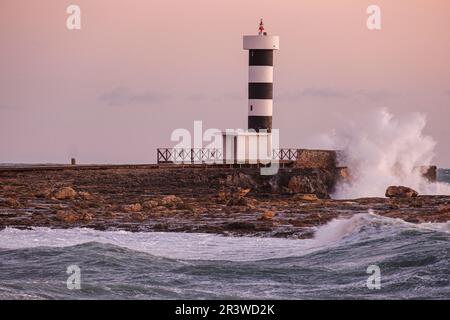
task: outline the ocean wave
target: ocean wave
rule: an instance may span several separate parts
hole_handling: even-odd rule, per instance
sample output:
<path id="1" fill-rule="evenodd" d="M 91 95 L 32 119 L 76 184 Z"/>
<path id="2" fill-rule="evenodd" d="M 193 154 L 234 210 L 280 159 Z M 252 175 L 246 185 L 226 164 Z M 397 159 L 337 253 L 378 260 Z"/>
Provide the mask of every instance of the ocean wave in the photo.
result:
<path id="1" fill-rule="evenodd" d="M 169 233 L 135 233 L 120 231 L 99 231 L 87 229 L 58 229 L 36 228 L 31 230 L 3 229 L 0 235 L 0 298 L 27 299 L 46 299 L 50 298 L 73 299 L 118 299 L 234 299 L 363 298 L 449 298 L 450 286 L 449 280 L 450 262 L 448 224 L 413 225 L 400 220 L 380 217 L 371 213 L 362 213 L 349 218 L 335 220 L 316 229 L 315 238 L 303 240 L 245 237 L 236 238 L 207 234 Z M 82 271 L 82 290 L 66 290 L 66 267 L 73 264 L 79 265 Z M 368 290 L 366 286 L 368 265 L 378 265 L 382 272 L 382 289 L 377 291 Z"/>

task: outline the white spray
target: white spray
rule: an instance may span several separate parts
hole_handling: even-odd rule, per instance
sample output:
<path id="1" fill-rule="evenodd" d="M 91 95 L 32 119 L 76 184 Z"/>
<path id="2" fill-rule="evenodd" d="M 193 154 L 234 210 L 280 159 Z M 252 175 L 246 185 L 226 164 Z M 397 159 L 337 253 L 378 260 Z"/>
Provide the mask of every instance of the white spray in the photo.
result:
<path id="1" fill-rule="evenodd" d="M 434 157 L 434 149 L 436 144 L 432 137 L 425 135 L 423 131 L 426 124 L 426 119 L 424 115 L 419 113 L 411 113 L 400 119 L 395 117 L 385 109 L 381 109 L 374 112 L 368 112 L 357 122 L 353 122 L 347 127 L 340 130 L 329 139 L 333 142 L 333 147 L 343 151 L 344 163 L 349 169 L 352 179 L 339 185 L 334 195 L 335 198 L 350 198 L 383 196 L 387 187 L 391 185 L 402 185 L 410 187 L 416 190 L 421 194 L 450 194 L 450 185 L 442 183 L 430 183 L 422 175 L 417 167 L 431 165 Z"/>

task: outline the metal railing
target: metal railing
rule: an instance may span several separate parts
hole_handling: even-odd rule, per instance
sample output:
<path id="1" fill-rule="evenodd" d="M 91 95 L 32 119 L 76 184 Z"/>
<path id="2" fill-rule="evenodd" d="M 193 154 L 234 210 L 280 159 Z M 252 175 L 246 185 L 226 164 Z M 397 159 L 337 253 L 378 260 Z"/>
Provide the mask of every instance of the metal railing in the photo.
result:
<path id="1" fill-rule="evenodd" d="M 195 148 L 188 149 L 178 148 L 157 148 L 157 163 L 219 163 L 223 161 L 222 151 L 219 149 Z"/>
<path id="2" fill-rule="evenodd" d="M 272 158 L 273 160 L 286 161 L 294 161 L 298 159 L 299 149 L 290 148 L 287 148 L 283 149 L 273 149 L 272 154 Z"/>
<path id="3" fill-rule="evenodd" d="M 157 148 L 157 163 L 212 163 L 219 164 L 224 162 L 223 153 L 221 149 L 195 148 L 188 149 L 178 148 Z M 298 159 L 299 149 L 291 148 L 287 148 L 283 149 L 272 149 L 272 159 L 280 161 L 294 161 Z"/>

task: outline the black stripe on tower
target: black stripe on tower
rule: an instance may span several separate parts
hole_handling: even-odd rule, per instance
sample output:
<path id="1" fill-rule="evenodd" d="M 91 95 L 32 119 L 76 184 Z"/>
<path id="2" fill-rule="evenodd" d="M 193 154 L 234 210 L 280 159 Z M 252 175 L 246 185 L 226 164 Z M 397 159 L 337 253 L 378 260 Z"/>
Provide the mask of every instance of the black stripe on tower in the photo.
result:
<path id="1" fill-rule="evenodd" d="M 251 99 L 273 99 L 273 83 L 249 83 L 248 90 L 248 98 Z"/>
<path id="2" fill-rule="evenodd" d="M 273 66 L 273 50 L 269 50 L 263 49 L 264 50 L 258 49 L 250 49 L 249 54 L 249 66 Z"/>
<path id="3" fill-rule="evenodd" d="M 266 132 L 271 132 L 272 124 L 272 117 L 270 116 L 248 116 L 248 127 L 249 129 L 253 129 L 257 132 L 258 132 L 262 129 L 268 131 Z"/>

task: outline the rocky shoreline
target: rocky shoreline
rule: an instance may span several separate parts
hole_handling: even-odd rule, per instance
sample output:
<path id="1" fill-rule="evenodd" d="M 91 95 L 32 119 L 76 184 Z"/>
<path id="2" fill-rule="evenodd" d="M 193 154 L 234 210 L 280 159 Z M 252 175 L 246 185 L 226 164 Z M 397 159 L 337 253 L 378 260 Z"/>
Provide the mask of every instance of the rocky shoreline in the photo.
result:
<path id="1" fill-rule="evenodd" d="M 225 235 L 303 238 L 311 237 L 315 227 L 325 224 L 334 218 L 372 211 L 376 214 L 388 217 L 399 218 L 412 223 L 439 222 L 450 222 L 450 196 L 420 196 L 408 198 L 368 198 L 349 200 L 333 200 L 328 197 L 337 179 L 343 178 L 337 170 L 285 168 L 275 177 L 260 176 L 257 168 L 182 168 L 178 167 L 156 168 L 98 168 L 86 170 L 69 169 L 59 170 L 0 170 L 0 230 L 6 227 L 23 228 L 39 227 L 72 228 L 78 227 L 105 230 L 184 232 L 216 233 Z"/>

